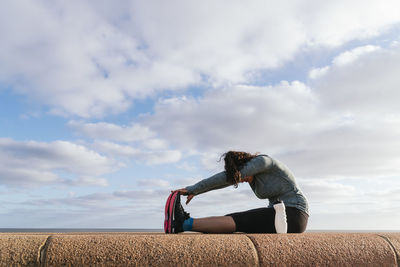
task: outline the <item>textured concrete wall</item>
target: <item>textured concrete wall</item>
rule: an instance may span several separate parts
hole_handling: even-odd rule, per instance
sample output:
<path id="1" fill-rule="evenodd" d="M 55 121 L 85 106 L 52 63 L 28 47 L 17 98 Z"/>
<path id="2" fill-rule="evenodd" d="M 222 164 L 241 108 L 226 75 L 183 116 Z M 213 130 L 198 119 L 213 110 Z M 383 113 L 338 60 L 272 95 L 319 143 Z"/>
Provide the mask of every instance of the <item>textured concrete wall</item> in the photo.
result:
<path id="1" fill-rule="evenodd" d="M 397 261 L 397 265 L 400 267 L 400 234 L 398 233 L 392 233 L 394 234 L 386 233 L 382 233 L 378 235 L 380 236 L 386 240 L 391 246 L 396 256 Z"/>
<path id="2" fill-rule="evenodd" d="M 0 234 L 0 266 L 399 266 L 400 240 L 400 233 L 370 233 L 366 234 L 352 233 L 316 233 L 294 234 L 238 234 L 224 235 L 187 233 L 175 235 L 167 235 L 160 233 L 80 233 L 78 234 Z"/>
<path id="3" fill-rule="evenodd" d="M 124 234 L 102 235 L 80 235 L 79 237 L 71 235 L 58 236 L 53 237 L 48 248 L 46 263 L 48 266 L 73 265 L 81 265 L 104 264 L 107 266 L 127 266 L 131 265 L 142 266 L 257 266 L 257 254 L 251 242 L 246 236 L 238 235 L 133 235 Z"/>
<path id="4" fill-rule="evenodd" d="M 41 248 L 45 246 L 48 235 L 22 234 L 0 234 L 0 266 L 38 266 L 40 258 L 40 252 Z"/>
<path id="5" fill-rule="evenodd" d="M 388 242 L 379 236 L 372 234 L 316 234 L 278 235 L 249 235 L 259 253 L 260 266 L 362 266 L 397 266 L 396 256 Z"/>

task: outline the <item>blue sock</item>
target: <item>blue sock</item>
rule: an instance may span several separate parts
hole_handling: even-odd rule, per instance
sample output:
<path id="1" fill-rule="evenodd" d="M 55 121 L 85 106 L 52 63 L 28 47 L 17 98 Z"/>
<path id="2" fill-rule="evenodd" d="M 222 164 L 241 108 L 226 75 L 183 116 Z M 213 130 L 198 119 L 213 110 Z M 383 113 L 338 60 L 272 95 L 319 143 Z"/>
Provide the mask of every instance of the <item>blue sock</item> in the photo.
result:
<path id="1" fill-rule="evenodd" d="M 183 223 L 183 231 L 191 231 L 192 229 L 193 222 L 193 218 L 189 217 L 191 218 L 186 219 Z"/>

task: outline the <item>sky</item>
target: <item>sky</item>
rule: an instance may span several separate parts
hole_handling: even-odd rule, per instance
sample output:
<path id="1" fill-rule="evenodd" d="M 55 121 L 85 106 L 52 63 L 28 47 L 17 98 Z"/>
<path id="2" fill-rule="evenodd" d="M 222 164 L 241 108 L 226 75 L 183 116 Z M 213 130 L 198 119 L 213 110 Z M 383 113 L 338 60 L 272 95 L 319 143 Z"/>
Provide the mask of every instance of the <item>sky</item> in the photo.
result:
<path id="1" fill-rule="evenodd" d="M 288 166 L 309 201 L 310 209 L 308 230 L 400 230 L 400 75 L 400 2 L 396 0 L 278 1 L 203 0 L 89 1 L 8 1 L 0 4 L 0 228 L 121 228 L 162 229 L 164 204 L 171 190 L 186 187 L 223 170 L 219 157 L 228 149 L 267 154 Z M 196 196 L 185 208 L 194 218 L 214 216 L 266 206 L 267 199 L 257 199 L 247 183 L 236 188 L 230 187 Z"/>

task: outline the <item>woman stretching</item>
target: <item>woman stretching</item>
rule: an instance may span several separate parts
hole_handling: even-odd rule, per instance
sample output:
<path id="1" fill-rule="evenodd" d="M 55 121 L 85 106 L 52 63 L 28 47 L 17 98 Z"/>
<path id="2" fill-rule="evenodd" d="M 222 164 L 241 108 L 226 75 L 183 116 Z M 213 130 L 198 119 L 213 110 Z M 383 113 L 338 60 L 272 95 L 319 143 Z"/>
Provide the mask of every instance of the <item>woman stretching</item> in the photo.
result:
<path id="1" fill-rule="evenodd" d="M 279 207 L 283 207 L 281 211 L 286 212 L 287 220 L 287 233 L 301 233 L 305 231 L 308 219 L 308 203 L 306 198 L 295 181 L 294 177 L 286 166 L 274 159 L 266 155 L 254 155 L 244 152 L 229 151 L 223 155 L 225 163 L 225 171 L 218 173 L 191 186 L 173 191 L 174 192 L 178 191 L 181 195 L 187 195 L 187 199 L 186 204 L 188 204 L 194 196 L 199 194 L 233 185 L 237 188 L 238 183 L 247 182 L 257 197 L 261 199 L 269 198 L 269 206 L 220 216 L 194 219 L 190 217 L 188 213 L 184 211 L 180 203 L 180 197 L 178 196 L 171 224 L 175 225 L 173 233 L 177 233 L 185 231 L 193 231 L 207 233 L 230 233 L 234 232 L 257 233 L 277 233 L 275 220 L 276 212 L 274 208 L 274 204 L 281 203 Z"/>

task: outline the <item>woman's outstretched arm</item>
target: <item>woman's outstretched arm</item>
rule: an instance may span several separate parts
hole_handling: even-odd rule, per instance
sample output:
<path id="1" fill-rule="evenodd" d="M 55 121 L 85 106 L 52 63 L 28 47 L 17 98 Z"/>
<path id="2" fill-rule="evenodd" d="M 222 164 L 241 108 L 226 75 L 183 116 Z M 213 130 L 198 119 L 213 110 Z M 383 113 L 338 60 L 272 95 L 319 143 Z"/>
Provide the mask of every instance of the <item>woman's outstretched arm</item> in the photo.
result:
<path id="1" fill-rule="evenodd" d="M 227 180 L 225 171 L 216 174 L 208 178 L 202 180 L 195 184 L 191 186 L 187 186 L 185 189 L 191 194 L 196 195 L 207 192 L 211 190 L 214 190 L 226 187 L 232 184 L 227 181 Z"/>

